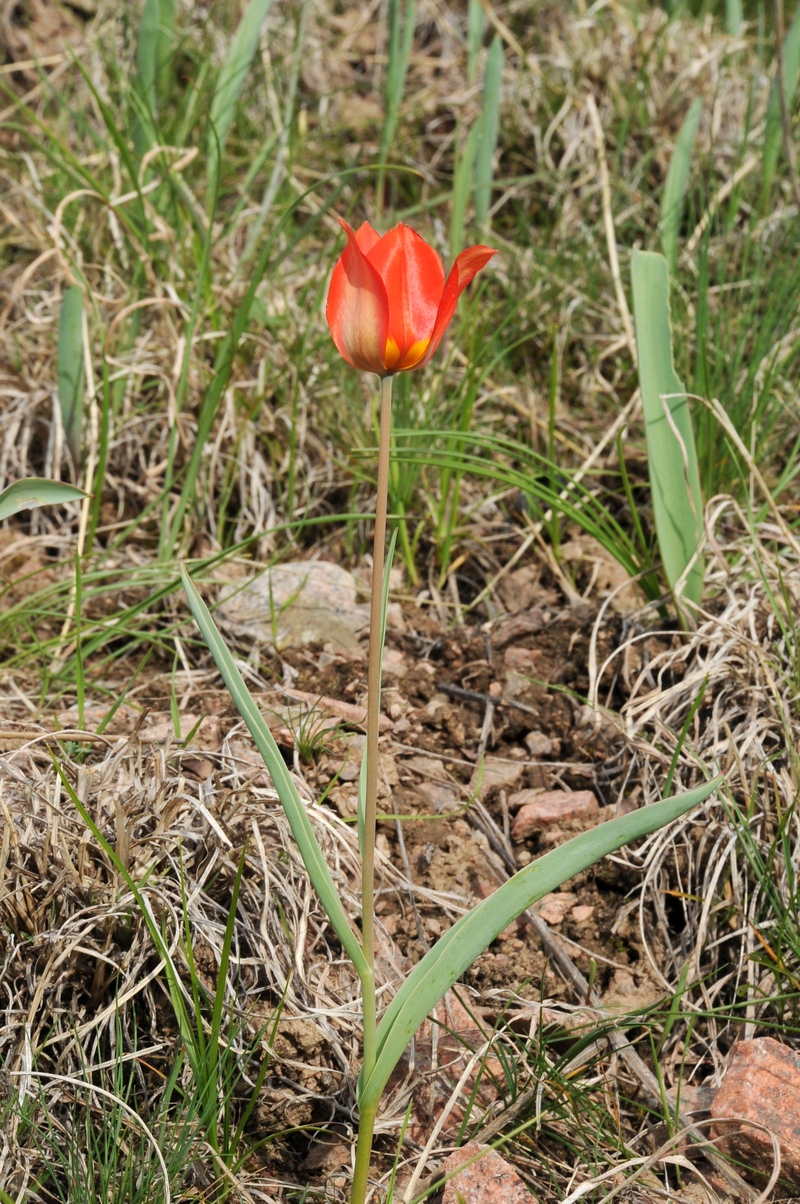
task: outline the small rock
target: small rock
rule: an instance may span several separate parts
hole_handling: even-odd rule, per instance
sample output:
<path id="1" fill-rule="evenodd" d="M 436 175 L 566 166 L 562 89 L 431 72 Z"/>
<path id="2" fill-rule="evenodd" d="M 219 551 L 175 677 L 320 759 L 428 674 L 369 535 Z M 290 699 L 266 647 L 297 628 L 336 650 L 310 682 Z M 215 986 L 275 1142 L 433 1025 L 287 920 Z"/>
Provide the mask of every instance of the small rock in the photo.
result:
<path id="1" fill-rule="evenodd" d="M 519 808 L 511 829 L 512 839 L 520 843 L 534 832 L 545 827 L 596 814 L 600 811 L 597 801 L 592 791 L 549 791 L 538 794 L 531 790 L 524 790 L 511 796 L 509 803 L 510 808 Z"/>
<path id="2" fill-rule="evenodd" d="M 408 669 L 404 655 L 400 650 L 385 648 L 383 654 L 382 665 L 383 673 L 397 677 L 403 676 L 407 673 Z"/>
<path id="3" fill-rule="evenodd" d="M 329 645 L 333 650 L 359 648 L 359 635 L 368 623 L 368 606 L 356 604 L 356 579 L 341 566 L 327 561 L 296 561 L 275 565 L 251 580 L 243 587 L 238 584 L 223 591 L 217 614 L 237 634 L 277 648 L 298 647 L 314 643 Z"/>
<path id="4" fill-rule="evenodd" d="M 493 789 L 510 789 L 519 785 L 524 772 L 524 766 L 502 759 L 488 756 L 483 762 L 480 789 L 482 799 Z"/>
<path id="5" fill-rule="evenodd" d="M 544 612 L 540 609 L 534 609 L 523 613 L 504 616 L 497 620 L 490 628 L 490 635 L 492 644 L 495 649 L 502 649 L 513 641 L 531 633 L 538 633 L 545 625 L 546 621 Z"/>
<path id="6" fill-rule="evenodd" d="M 541 917 L 549 924 L 555 926 L 559 925 L 577 904 L 577 897 L 574 893 L 565 891 L 553 893 L 546 895 L 536 909 Z"/>
<path id="7" fill-rule="evenodd" d="M 800 1055 L 770 1036 L 738 1042 L 733 1048 L 723 1081 L 711 1105 L 714 1135 L 723 1139 L 726 1151 L 769 1176 L 775 1163 L 772 1142 L 768 1133 L 747 1125 L 748 1120 L 765 1126 L 775 1134 L 781 1149 L 781 1177 L 800 1186 Z"/>
<path id="8" fill-rule="evenodd" d="M 513 1167 L 494 1150 L 477 1142 L 471 1142 L 451 1154 L 445 1162 L 444 1173 L 447 1178 L 442 1204 L 500 1204 L 531 1204 L 532 1196 L 527 1186 Z"/>
<path id="9" fill-rule="evenodd" d="M 595 908 L 590 905 L 580 905 L 573 908 L 569 917 L 577 923 L 582 923 L 587 921 L 593 916 Z"/>
<path id="10" fill-rule="evenodd" d="M 552 753 L 553 747 L 551 739 L 541 731 L 530 731 L 525 738 L 525 743 L 531 756 L 536 757 L 549 757 Z"/>
<path id="11" fill-rule="evenodd" d="M 360 775 L 360 762 L 350 757 L 342 766 L 339 772 L 338 777 L 339 781 L 344 782 L 352 782 L 357 780 Z"/>
<path id="12" fill-rule="evenodd" d="M 416 792 L 422 799 L 425 805 L 436 812 L 447 812 L 458 808 L 461 802 L 459 790 L 455 786 L 429 781 L 419 783 L 416 787 Z"/>
<path id="13" fill-rule="evenodd" d="M 535 662 L 541 654 L 540 650 L 523 648 L 515 645 L 511 645 L 506 648 L 504 655 L 504 664 L 511 670 L 524 674 L 533 672 Z"/>
<path id="14" fill-rule="evenodd" d="M 415 754 L 400 761 L 401 770 L 410 770 L 425 778 L 446 778 L 446 773 L 444 762 L 431 754 Z"/>

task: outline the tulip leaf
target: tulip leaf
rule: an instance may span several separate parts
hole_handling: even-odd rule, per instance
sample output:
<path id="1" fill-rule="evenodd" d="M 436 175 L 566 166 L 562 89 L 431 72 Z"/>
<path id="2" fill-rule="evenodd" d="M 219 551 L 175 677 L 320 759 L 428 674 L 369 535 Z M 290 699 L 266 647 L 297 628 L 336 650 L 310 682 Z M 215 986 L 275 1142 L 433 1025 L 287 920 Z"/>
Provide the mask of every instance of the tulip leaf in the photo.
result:
<path id="1" fill-rule="evenodd" d="M 142 95 L 151 114 L 155 115 L 157 108 L 157 88 L 164 83 L 163 76 L 170 57 L 174 34 L 175 0 L 145 0 L 140 21 L 136 53 L 137 76 Z"/>
<path id="2" fill-rule="evenodd" d="M 702 561 L 697 552 L 703 537 L 703 509 L 698 466 L 691 417 L 685 390 L 674 370 L 669 305 L 669 277 L 666 259 L 660 254 L 635 250 L 632 256 L 633 299 L 640 386 L 645 420 L 649 471 L 656 531 L 666 577 L 679 607 L 681 598 L 698 604 L 702 596 L 703 573 Z"/>
<path id="3" fill-rule="evenodd" d="M 301 799 L 278 747 L 219 632 L 211 615 L 185 567 L 181 565 L 181 578 L 193 615 L 224 681 L 267 767 L 292 830 L 305 866 L 322 905 L 345 951 L 361 977 L 367 972 L 366 961 L 356 933 L 349 920 Z"/>
<path id="4" fill-rule="evenodd" d="M 464 246 L 464 232 L 467 208 L 474 176 L 474 169 L 481 137 L 480 119 L 477 119 L 470 128 L 462 151 L 455 167 L 453 179 L 449 243 L 451 258 L 455 259 Z"/>
<path id="5" fill-rule="evenodd" d="M 209 196 L 216 192 L 222 153 L 241 93 L 259 43 L 260 29 L 272 5 L 273 0 L 251 0 L 237 28 L 226 59 L 220 72 L 211 104 L 207 178 Z"/>
<path id="6" fill-rule="evenodd" d="M 28 478 L 16 482 L 0 492 L 0 521 L 24 510 L 47 505 L 56 505 L 85 498 L 87 495 L 83 490 L 71 485 L 42 478 Z"/>
<path id="7" fill-rule="evenodd" d="M 75 284 L 67 289 L 62 299 L 59 322 L 57 362 L 59 403 L 64 431 L 76 469 L 81 466 L 81 438 L 84 382 L 83 303 L 83 290 Z"/>
<path id="8" fill-rule="evenodd" d="M 481 47 L 486 20 L 486 13 L 480 0 L 468 0 L 467 23 L 467 79 L 471 85 L 474 81 L 479 53 Z"/>
<path id="9" fill-rule="evenodd" d="M 673 275 L 677 264 L 678 241 L 691 165 L 691 159 L 702 110 L 702 101 L 698 97 L 690 107 L 679 132 L 668 170 L 662 198 L 661 211 L 661 247 Z"/>
<path id="10" fill-rule="evenodd" d="M 498 139 L 500 98 L 504 61 L 503 46 L 499 35 L 495 35 L 490 46 L 486 63 L 480 121 L 480 135 L 474 170 L 474 206 L 476 222 L 483 227 L 488 223 L 494 168 L 494 158 Z"/>
<path id="11" fill-rule="evenodd" d="M 707 799 L 722 782 L 718 777 L 683 795 L 646 806 L 583 833 L 525 867 L 455 923 L 411 972 L 386 1010 L 378 1028 L 376 1064 L 366 1081 L 359 1080 L 358 1099 L 362 1111 L 376 1108 L 389 1077 L 420 1024 L 473 961 L 495 940 L 504 928 L 538 900 L 622 845 L 667 825 Z"/>
<path id="12" fill-rule="evenodd" d="M 779 74 L 776 70 L 768 101 L 764 139 L 762 167 L 762 183 L 759 208 L 764 211 L 779 159 L 783 137 L 783 107 L 781 102 Z M 787 111 L 791 109 L 800 73 L 800 8 L 799 4 L 783 41 L 782 50 L 784 99 Z"/>

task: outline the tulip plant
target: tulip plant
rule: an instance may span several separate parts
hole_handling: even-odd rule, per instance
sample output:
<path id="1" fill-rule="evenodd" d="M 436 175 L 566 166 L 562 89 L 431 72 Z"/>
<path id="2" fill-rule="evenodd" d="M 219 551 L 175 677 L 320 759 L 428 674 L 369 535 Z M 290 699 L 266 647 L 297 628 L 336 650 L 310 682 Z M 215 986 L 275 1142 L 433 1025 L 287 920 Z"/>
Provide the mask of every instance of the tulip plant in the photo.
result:
<path id="1" fill-rule="evenodd" d="M 392 998 L 378 1023 L 375 969 L 374 878 L 381 671 L 386 605 L 386 537 L 390 448 L 392 381 L 394 373 L 422 368 L 432 357 L 452 319 L 461 293 L 496 252 L 480 244 L 460 252 L 447 278 L 436 250 L 403 223 L 381 237 L 367 222 L 354 231 L 341 220 L 348 241 L 333 270 L 326 313 L 334 344 L 348 363 L 381 378 L 381 404 L 371 601 L 366 750 L 359 788 L 358 833 L 362 872 L 362 900 L 360 932 L 345 910 L 297 789 L 269 730 L 185 567 L 182 578 L 195 619 L 272 777 L 310 877 L 333 928 L 359 977 L 362 991 L 363 1049 L 357 1092 L 359 1115 L 351 1204 L 363 1204 L 367 1196 L 374 1127 L 383 1090 L 418 1027 L 455 982 L 508 924 L 550 891 L 623 844 L 652 832 L 705 800 L 720 783 L 717 778 L 684 795 L 653 804 L 584 833 L 525 867 L 490 896 L 462 916 L 427 953 Z"/>

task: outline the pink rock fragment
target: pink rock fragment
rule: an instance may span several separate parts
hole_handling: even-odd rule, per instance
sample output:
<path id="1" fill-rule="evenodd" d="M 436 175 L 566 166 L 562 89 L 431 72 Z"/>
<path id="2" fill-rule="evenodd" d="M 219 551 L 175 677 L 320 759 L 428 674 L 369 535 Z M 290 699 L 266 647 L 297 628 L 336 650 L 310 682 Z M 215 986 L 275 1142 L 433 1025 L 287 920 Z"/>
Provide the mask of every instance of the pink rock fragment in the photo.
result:
<path id="1" fill-rule="evenodd" d="M 546 827 L 597 814 L 599 810 L 597 801 L 592 791 L 549 791 L 537 794 L 534 790 L 524 790 L 510 796 L 509 807 L 519 809 L 511 828 L 512 839 L 519 842 L 524 840 L 534 832 Z"/>
<path id="2" fill-rule="evenodd" d="M 444 1172 L 448 1179 L 445 1185 L 442 1204 L 459 1204 L 462 1200 L 467 1204 L 531 1204 L 532 1196 L 527 1186 L 513 1167 L 494 1150 L 477 1142 L 471 1142 L 452 1153 L 445 1162 Z M 476 1159 L 462 1170 L 457 1169 L 472 1159 Z"/>
<path id="3" fill-rule="evenodd" d="M 577 904 L 577 895 L 571 892 L 564 891 L 549 894 L 544 897 L 537 908 L 539 914 L 549 925 L 558 926 Z"/>
<path id="4" fill-rule="evenodd" d="M 752 1127 L 748 1122 L 756 1122 L 775 1133 L 781 1152 L 781 1178 L 800 1186 L 800 1055 L 770 1036 L 741 1041 L 734 1046 L 723 1081 L 711 1105 L 714 1135 L 721 1138 L 727 1151 L 768 1177 L 772 1173 L 774 1162 L 773 1144 L 769 1134 L 762 1129 Z"/>

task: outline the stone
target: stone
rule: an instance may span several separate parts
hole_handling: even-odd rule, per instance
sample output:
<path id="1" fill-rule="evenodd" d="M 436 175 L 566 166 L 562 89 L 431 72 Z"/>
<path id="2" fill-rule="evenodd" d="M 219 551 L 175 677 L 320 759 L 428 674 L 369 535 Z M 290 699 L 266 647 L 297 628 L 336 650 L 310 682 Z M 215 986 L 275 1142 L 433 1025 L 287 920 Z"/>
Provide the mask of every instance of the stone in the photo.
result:
<path id="1" fill-rule="evenodd" d="M 521 674 L 533 674 L 535 662 L 541 654 L 541 650 L 523 648 L 516 645 L 510 645 L 505 649 L 504 662 L 507 668 Z"/>
<path id="2" fill-rule="evenodd" d="M 530 790 L 523 790 L 511 796 L 509 800 L 510 809 L 519 809 L 511 827 L 512 840 L 521 842 L 537 831 L 550 826 L 596 815 L 599 811 L 598 803 L 592 791 L 549 791 L 540 793 Z"/>
<path id="3" fill-rule="evenodd" d="M 768 1133 L 747 1123 L 754 1122 L 764 1126 L 776 1135 L 781 1151 L 781 1177 L 800 1187 L 800 1055 L 770 1036 L 739 1041 L 733 1048 L 722 1083 L 711 1104 L 712 1132 L 731 1155 L 767 1176 L 772 1173 L 774 1162 L 773 1143 Z"/>
<path id="4" fill-rule="evenodd" d="M 456 1151 L 447 1158 L 443 1168 L 446 1179 L 442 1204 L 501 1204 L 532 1204 L 532 1194 L 514 1167 L 490 1147 L 476 1142 L 471 1142 Z"/>
<path id="5" fill-rule="evenodd" d="M 570 891 L 550 893 L 544 897 L 536 909 L 541 917 L 552 926 L 558 926 L 577 904 L 577 895 Z"/>
<path id="6" fill-rule="evenodd" d="M 385 648 L 383 653 L 382 668 L 385 675 L 400 677 L 405 675 L 408 671 L 408 667 L 403 653 L 399 650 L 389 648 Z"/>
<path id="7" fill-rule="evenodd" d="M 525 737 L 525 743 L 529 752 L 532 757 L 550 757 L 553 751 L 553 744 L 550 738 L 543 732 L 536 730 L 528 733 Z"/>
<path id="8" fill-rule="evenodd" d="M 518 786 L 525 770 L 524 765 L 499 758 L 491 757 L 486 757 L 483 762 L 480 783 L 480 792 L 481 798 L 485 798 L 488 793 L 497 789 L 511 789 Z"/>
<path id="9" fill-rule="evenodd" d="M 431 781 L 424 781 L 416 785 L 416 791 L 422 800 L 427 809 L 445 813 L 458 809 L 461 804 L 460 792 L 457 787 L 449 784 Z"/>
<path id="10" fill-rule="evenodd" d="M 224 589 L 216 612 L 222 623 L 239 636 L 277 649 L 317 644 L 330 645 L 335 651 L 360 648 L 359 637 L 368 624 L 368 606 L 356 603 L 357 585 L 352 574 L 336 563 L 316 560 L 288 562 L 272 566 L 243 585 L 237 584 Z"/>

